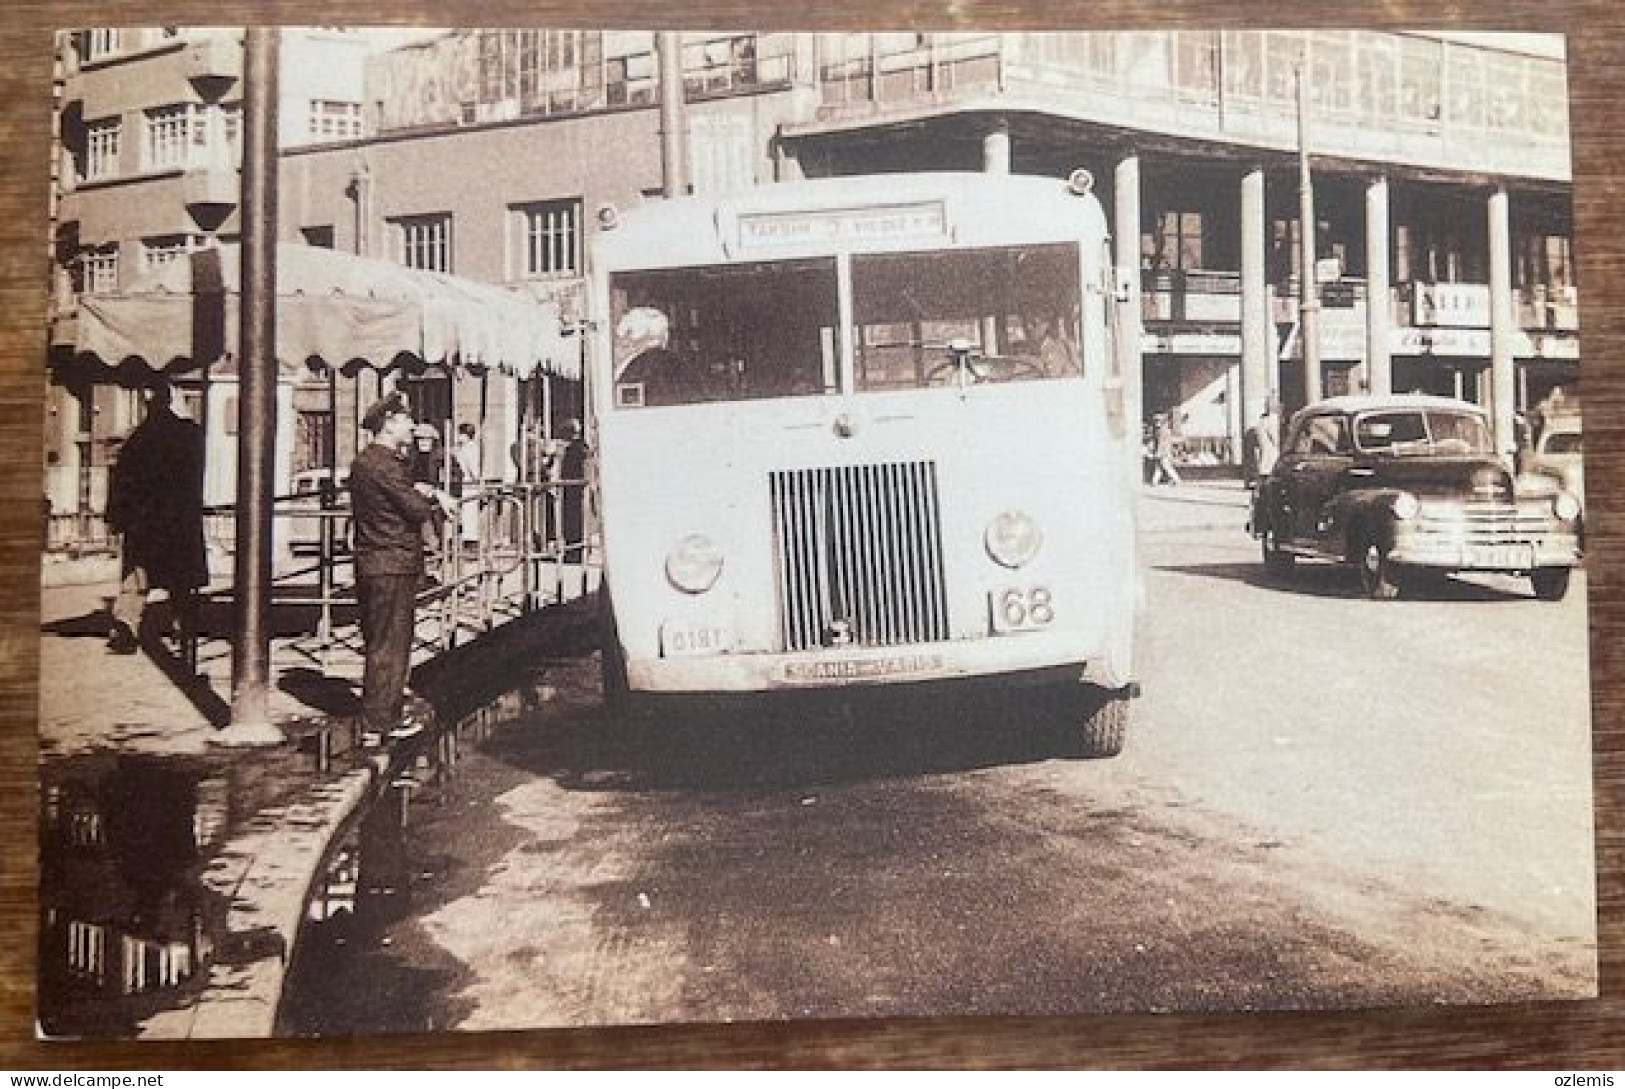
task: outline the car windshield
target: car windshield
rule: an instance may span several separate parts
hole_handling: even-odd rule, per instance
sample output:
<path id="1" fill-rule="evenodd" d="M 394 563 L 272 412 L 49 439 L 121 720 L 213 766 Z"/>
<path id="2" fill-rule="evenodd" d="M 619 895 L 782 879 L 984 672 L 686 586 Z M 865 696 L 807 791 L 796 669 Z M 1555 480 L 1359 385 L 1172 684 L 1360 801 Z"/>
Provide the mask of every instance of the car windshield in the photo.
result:
<path id="1" fill-rule="evenodd" d="M 1579 454 L 1582 450 L 1582 436 L 1580 432 L 1555 432 L 1549 434 L 1543 441 L 1543 452 L 1551 454 Z"/>
<path id="2" fill-rule="evenodd" d="M 1355 442 L 1361 451 L 1406 456 L 1492 454 L 1494 450 L 1488 430 L 1482 417 L 1475 413 L 1435 409 L 1385 409 L 1364 414 L 1357 419 L 1355 426 Z"/>

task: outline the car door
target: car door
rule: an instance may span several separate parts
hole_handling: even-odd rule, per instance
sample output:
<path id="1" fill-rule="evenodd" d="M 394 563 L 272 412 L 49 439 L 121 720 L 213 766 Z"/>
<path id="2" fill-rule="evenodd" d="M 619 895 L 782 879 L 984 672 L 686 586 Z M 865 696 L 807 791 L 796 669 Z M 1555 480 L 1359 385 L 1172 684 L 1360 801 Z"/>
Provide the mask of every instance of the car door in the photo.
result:
<path id="1" fill-rule="evenodd" d="M 1296 493 L 1298 524 L 1295 534 L 1301 541 L 1328 555 L 1341 555 L 1343 528 L 1338 516 L 1337 498 L 1349 484 L 1349 472 L 1354 463 L 1354 452 L 1347 417 L 1338 412 L 1317 417 L 1306 435 L 1308 450 L 1303 471 L 1297 474 Z"/>
<path id="2" fill-rule="evenodd" d="M 1318 413 L 1302 418 L 1290 438 L 1273 475 L 1278 481 L 1279 525 L 1285 537 L 1298 547 L 1321 548 L 1323 532 L 1321 512 L 1332 497 L 1343 472 L 1349 463 L 1346 422 L 1339 413 Z"/>

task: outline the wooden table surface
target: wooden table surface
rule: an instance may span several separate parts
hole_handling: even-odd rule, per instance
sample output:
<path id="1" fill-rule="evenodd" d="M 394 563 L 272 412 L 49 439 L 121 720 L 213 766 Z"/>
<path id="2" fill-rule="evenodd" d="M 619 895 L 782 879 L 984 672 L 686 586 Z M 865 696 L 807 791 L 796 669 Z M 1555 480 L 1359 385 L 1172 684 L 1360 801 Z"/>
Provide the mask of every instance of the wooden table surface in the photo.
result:
<path id="1" fill-rule="evenodd" d="M 1625 125 L 1625 5 L 1616 0 L 1508 0 L 1504 4 L 1402 0 L 1250 0 L 1096 0 L 1084 3 L 843 0 L 789 9 L 760 0 L 698 0 L 682 7 L 643 0 L 359 3 L 355 1 L 11 2 L 0 21 L 0 425 L 0 615 L 0 1070 L 438 1066 L 442 1067 L 897 1067 L 1527 1067 L 1556 1070 L 1625 1069 L 1625 729 L 1620 725 L 1625 669 L 1616 641 L 1625 622 L 1625 526 L 1613 496 L 1615 480 L 1625 480 L 1625 204 Z M 850 1021 L 757 1025 L 652 1027 L 364 1039 L 171 1045 L 133 1043 L 39 1045 L 33 1041 L 38 509 L 46 305 L 50 31 L 59 25 L 226 24 L 256 19 L 290 24 L 392 23 L 406 24 L 819 29 L 1120 29 L 1136 27 L 1299 26 L 1556 31 L 1569 35 L 1576 245 L 1580 281 L 1592 550 L 1589 557 L 1595 730 L 1602 996 L 1598 1001 L 1531 1006 L 1303 1014 Z"/>

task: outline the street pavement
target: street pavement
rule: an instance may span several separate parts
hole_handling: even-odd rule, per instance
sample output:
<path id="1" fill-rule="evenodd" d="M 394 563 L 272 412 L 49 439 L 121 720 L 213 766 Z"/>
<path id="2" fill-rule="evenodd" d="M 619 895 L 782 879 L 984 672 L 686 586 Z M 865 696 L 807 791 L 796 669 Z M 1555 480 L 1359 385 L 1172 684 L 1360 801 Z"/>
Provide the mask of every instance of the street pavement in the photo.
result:
<path id="1" fill-rule="evenodd" d="M 408 711 L 426 726 L 421 738 L 373 751 L 354 747 L 352 720 L 360 662 L 352 653 L 316 670 L 308 659 L 275 654 L 268 712 L 283 738 L 281 750 L 309 750 L 309 759 L 267 759 L 265 750 L 218 745 L 229 710 L 229 650 L 214 642 L 198 677 L 190 674 L 173 648 L 159 640 L 133 656 L 113 655 L 106 650 L 107 609 L 117 589 L 107 578 L 78 584 L 58 570 L 42 592 L 40 755 L 43 764 L 111 753 L 189 765 L 204 757 L 230 781 L 238 770 L 285 780 L 255 793 L 273 803 L 259 812 L 234 814 L 233 832 L 201 859 L 204 883 L 232 904 L 221 942 L 238 952 L 209 966 L 207 979 L 194 1005 L 151 1015 L 137 1029 L 139 1035 L 166 1038 L 269 1036 L 275 1026 L 282 982 L 304 917 L 306 899 L 336 836 L 412 763 L 437 731 L 436 704 L 470 699 L 468 670 L 444 663 L 421 663 L 412 679 L 421 696 Z M 1238 480 L 1213 480 L 1143 488 L 1138 514 L 1142 534 L 1206 528 L 1242 528 L 1249 494 Z M 493 665 L 492 643 L 504 643 L 500 656 L 521 661 L 564 629 L 591 626 L 591 606 L 583 601 L 533 614 L 529 624 L 497 629 L 462 649 L 480 653 L 479 675 L 498 679 L 511 673 Z M 325 745 L 337 758 L 320 768 L 316 752 Z"/>

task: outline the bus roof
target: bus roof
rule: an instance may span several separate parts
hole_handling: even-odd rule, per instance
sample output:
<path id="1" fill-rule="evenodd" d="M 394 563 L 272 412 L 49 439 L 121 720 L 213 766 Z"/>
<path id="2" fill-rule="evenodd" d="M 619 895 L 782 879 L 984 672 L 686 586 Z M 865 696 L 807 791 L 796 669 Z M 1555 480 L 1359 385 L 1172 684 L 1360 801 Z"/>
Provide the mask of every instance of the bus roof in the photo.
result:
<path id="1" fill-rule="evenodd" d="M 685 266 L 814 256 L 846 251 L 900 251 L 955 246 L 1030 244 L 1073 240 L 1094 235 L 1105 238 L 1105 219 L 1097 197 L 1073 193 L 1064 178 L 940 172 L 857 176 L 771 184 L 723 196 L 696 196 L 653 201 L 625 211 L 614 229 L 599 232 L 595 245 L 595 266 L 605 271 Z"/>

